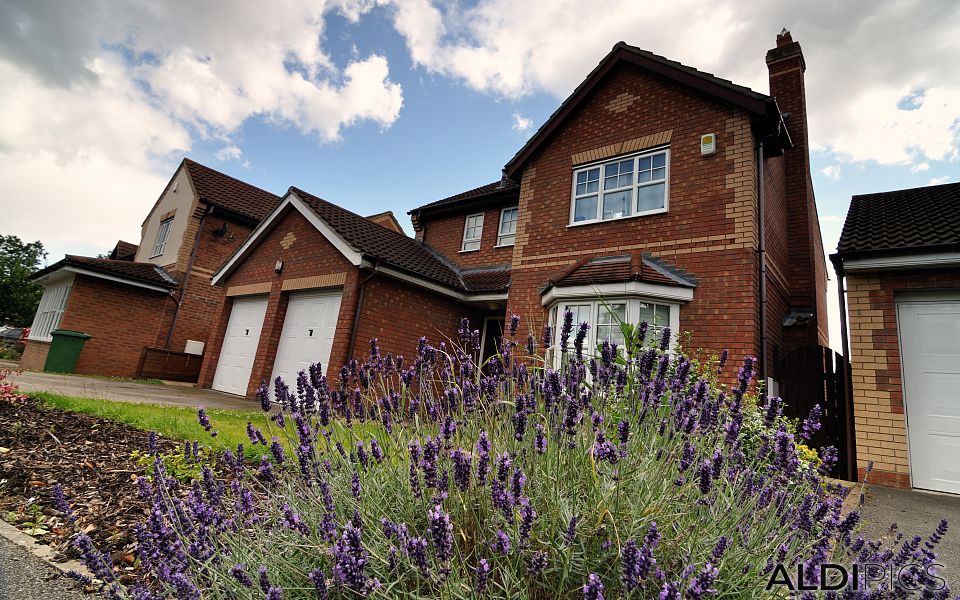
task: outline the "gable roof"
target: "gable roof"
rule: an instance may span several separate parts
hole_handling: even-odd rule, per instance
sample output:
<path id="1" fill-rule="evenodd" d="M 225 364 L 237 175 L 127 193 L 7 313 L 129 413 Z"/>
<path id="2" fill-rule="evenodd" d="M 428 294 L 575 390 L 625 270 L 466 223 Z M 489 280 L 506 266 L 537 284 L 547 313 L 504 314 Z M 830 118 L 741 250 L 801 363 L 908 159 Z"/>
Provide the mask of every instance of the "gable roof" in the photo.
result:
<path id="1" fill-rule="evenodd" d="M 116 260 L 123 260 L 132 261 L 137 253 L 139 246 L 135 244 L 121 240 L 118 241 L 108 258 Z"/>
<path id="2" fill-rule="evenodd" d="M 519 201 L 520 185 L 507 177 L 497 181 L 429 203 L 408 211 L 408 214 L 419 214 L 423 212 L 429 212 L 435 216 L 442 214 L 443 209 L 455 207 L 459 211 L 468 206 L 493 204 L 493 200 L 501 200 L 505 204 Z"/>
<path id="3" fill-rule="evenodd" d="M 196 192 L 201 201 L 223 209 L 229 212 L 258 222 L 265 218 L 279 201 L 280 197 L 264 190 L 194 161 L 185 157 L 182 164 L 186 169 Z"/>
<path id="4" fill-rule="evenodd" d="M 299 198 L 319 217 L 325 222 L 344 240 L 357 251 L 366 256 L 383 261 L 416 275 L 428 278 L 455 289 L 462 289 L 463 285 L 455 269 L 445 261 L 432 248 L 405 235 L 394 231 L 330 202 L 295 187 L 291 187 L 290 192 Z"/>
<path id="5" fill-rule="evenodd" d="M 94 274 L 106 275 L 111 279 L 134 284 L 145 284 L 149 287 L 165 289 L 175 289 L 179 283 L 161 267 L 151 263 L 97 258 L 72 255 L 65 255 L 64 259 L 31 275 L 30 280 L 36 281 L 63 269 L 78 272 L 90 272 Z"/>
<path id="6" fill-rule="evenodd" d="M 730 103 L 747 111 L 752 115 L 754 125 L 759 126 L 764 133 L 775 136 L 784 147 L 789 147 L 789 137 L 779 110 L 773 98 L 727 80 L 619 41 L 611 50 L 506 165 L 504 170 L 507 177 L 515 180 L 526 163 L 560 125 L 584 102 L 591 92 L 616 65 L 630 64 Z"/>
<path id="7" fill-rule="evenodd" d="M 841 235 L 836 256 L 846 258 L 869 254 L 933 252 L 947 250 L 960 250 L 960 183 L 948 184 L 853 196 Z"/>
<path id="8" fill-rule="evenodd" d="M 386 228 L 400 233 L 404 233 L 402 227 L 391 210 L 386 211 L 365 217 L 365 218 Z"/>

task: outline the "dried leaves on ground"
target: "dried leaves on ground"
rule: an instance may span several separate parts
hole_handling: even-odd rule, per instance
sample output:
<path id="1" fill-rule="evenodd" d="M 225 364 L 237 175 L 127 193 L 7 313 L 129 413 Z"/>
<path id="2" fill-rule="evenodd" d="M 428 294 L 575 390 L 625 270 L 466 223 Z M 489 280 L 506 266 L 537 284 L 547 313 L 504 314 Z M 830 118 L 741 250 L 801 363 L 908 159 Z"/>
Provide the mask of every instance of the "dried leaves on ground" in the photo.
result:
<path id="1" fill-rule="evenodd" d="M 133 524 L 141 519 L 147 506 L 137 497 L 135 481 L 140 471 L 132 456 L 133 451 L 147 449 L 149 433 L 127 425 L 108 420 L 46 407 L 38 400 L 27 398 L 0 402 L 0 516 L 58 550 L 63 556 L 76 557 L 78 553 L 69 545 L 70 535 L 77 531 L 87 532 L 101 551 L 109 551 L 118 567 L 129 567 L 134 561 L 130 531 Z M 77 519 L 75 527 L 68 527 L 50 498 L 55 483 L 61 485 Z M 170 440 L 160 440 L 160 452 L 175 452 L 179 446 Z"/>

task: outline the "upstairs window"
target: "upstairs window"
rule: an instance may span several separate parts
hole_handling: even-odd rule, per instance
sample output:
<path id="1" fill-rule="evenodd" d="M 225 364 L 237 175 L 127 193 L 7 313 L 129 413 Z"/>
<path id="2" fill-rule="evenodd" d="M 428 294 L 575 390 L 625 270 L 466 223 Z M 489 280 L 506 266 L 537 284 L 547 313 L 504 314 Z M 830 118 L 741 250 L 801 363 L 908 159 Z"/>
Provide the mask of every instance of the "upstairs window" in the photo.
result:
<path id="1" fill-rule="evenodd" d="M 161 221 L 159 226 L 156 239 L 151 258 L 162 255 L 164 253 L 170 230 L 173 221 L 173 217 Z"/>
<path id="2" fill-rule="evenodd" d="M 515 242 L 515 237 L 518 214 L 518 207 L 501 209 L 500 222 L 498 231 L 497 246 L 512 246 Z"/>
<path id="3" fill-rule="evenodd" d="M 665 212 L 668 205 L 669 149 L 662 149 L 582 167 L 574 171 L 570 224 L 580 224 L 625 218 L 632 216 Z"/>
<path id="4" fill-rule="evenodd" d="M 480 249 L 484 216 L 483 212 L 466 216 L 461 252 L 475 251 Z"/>

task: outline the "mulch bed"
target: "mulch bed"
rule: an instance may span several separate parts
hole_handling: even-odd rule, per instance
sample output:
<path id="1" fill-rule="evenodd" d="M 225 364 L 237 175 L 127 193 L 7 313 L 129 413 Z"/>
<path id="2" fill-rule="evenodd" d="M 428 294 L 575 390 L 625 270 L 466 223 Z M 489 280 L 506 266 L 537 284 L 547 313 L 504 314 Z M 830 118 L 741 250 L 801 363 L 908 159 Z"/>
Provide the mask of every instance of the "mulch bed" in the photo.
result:
<path id="1" fill-rule="evenodd" d="M 66 557 L 76 558 L 78 554 L 69 541 L 80 531 L 86 532 L 100 550 L 111 552 L 116 566 L 133 578 L 133 562 L 131 527 L 143 517 L 148 506 L 136 495 L 136 479 L 140 470 L 130 455 L 134 450 L 147 451 L 148 432 L 117 422 L 50 408 L 31 398 L 19 400 L 0 399 L 0 518 L 19 526 Z M 53 505 L 50 495 L 55 483 L 60 483 L 76 515 L 76 525 L 68 526 Z M 160 452 L 175 452 L 180 447 L 176 442 L 160 439 Z"/>

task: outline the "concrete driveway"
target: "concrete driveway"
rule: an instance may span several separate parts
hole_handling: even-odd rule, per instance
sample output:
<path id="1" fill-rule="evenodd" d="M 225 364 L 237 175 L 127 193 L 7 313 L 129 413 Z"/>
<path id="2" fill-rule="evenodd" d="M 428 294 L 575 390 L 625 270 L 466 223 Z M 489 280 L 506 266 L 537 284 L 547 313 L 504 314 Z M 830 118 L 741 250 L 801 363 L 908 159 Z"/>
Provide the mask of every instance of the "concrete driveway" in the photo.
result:
<path id="1" fill-rule="evenodd" d="M 186 407 L 204 407 L 210 409 L 235 409 L 256 410 L 260 406 L 254 402 L 232 395 L 210 390 L 201 390 L 193 387 L 169 384 L 150 384 L 73 375 L 25 371 L 18 374 L 12 374 L 9 379 L 18 385 L 22 392 L 49 392 L 62 395 L 119 401 Z M 4 365 L 0 365 L 0 368 L 17 368 Z"/>
<path id="2" fill-rule="evenodd" d="M 896 489 L 877 486 L 868 486 L 862 514 L 864 519 L 863 534 L 866 538 L 891 540 L 889 529 L 891 523 L 896 523 L 906 539 L 918 535 L 926 540 L 944 517 L 949 521 L 949 530 L 937 547 L 938 560 L 944 567 L 940 573 L 950 584 L 952 595 L 960 592 L 960 496 L 913 490 Z M 852 493 L 856 494 L 859 490 L 855 488 Z"/>

